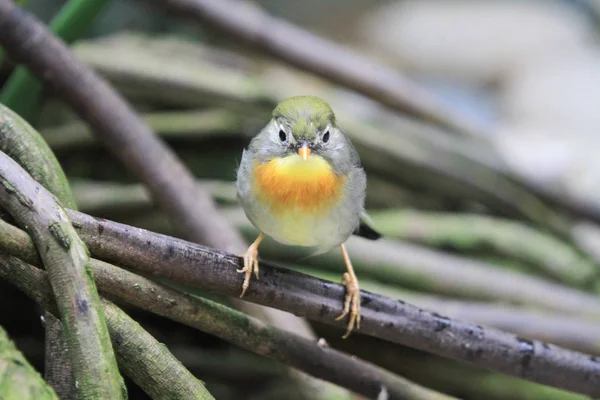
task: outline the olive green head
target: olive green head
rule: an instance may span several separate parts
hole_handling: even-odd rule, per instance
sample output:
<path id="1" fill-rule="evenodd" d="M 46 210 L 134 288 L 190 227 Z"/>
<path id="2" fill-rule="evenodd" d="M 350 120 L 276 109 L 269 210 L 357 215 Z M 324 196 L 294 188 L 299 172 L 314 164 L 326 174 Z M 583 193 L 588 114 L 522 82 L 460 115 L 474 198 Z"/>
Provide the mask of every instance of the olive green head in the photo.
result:
<path id="1" fill-rule="evenodd" d="M 279 104 L 274 110 L 272 116 L 281 124 L 297 139 L 313 139 L 320 133 L 332 126 L 335 126 L 335 116 L 329 104 L 320 98 L 313 96 L 297 96 L 286 99 Z"/>
<path id="2" fill-rule="evenodd" d="M 351 165 L 360 164 L 356 151 L 351 143 L 338 127 L 334 113 L 328 103 L 316 96 L 295 96 L 287 99 L 278 104 L 272 114 L 272 119 L 265 127 L 252 141 L 248 148 L 258 162 L 267 162 L 275 158 L 299 154 L 321 157 L 329 161 L 335 170 L 342 173 L 349 169 Z"/>

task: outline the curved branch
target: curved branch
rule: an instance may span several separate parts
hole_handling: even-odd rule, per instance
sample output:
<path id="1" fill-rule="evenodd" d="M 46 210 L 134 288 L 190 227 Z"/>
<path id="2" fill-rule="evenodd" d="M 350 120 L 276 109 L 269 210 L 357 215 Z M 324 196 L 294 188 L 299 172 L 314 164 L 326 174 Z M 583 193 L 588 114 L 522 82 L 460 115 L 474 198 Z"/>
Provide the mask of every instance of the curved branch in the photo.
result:
<path id="1" fill-rule="evenodd" d="M 154 398 L 163 398 L 189 400 L 196 399 L 209 400 L 213 398 L 201 382 L 197 379 L 167 350 L 125 313 L 109 301 L 102 299 L 102 305 L 107 318 L 107 323 L 110 333 L 112 342 L 119 355 L 118 360 L 121 367 L 143 390 Z M 0 252 L 0 277 L 10 282 L 51 313 L 57 314 L 57 309 L 51 287 L 48 283 L 47 273 L 1 251 Z M 143 357 L 138 357 L 141 352 L 149 352 Z"/>
<path id="2" fill-rule="evenodd" d="M 270 16 L 260 9 L 246 3 L 228 0 L 152 0 L 153 3 L 167 6 L 185 17 L 191 17 L 203 23 L 220 29 L 236 39 L 278 59 L 361 93 L 393 109 L 416 116 L 461 134 L 474 134 L 477 128 L 467 118 L 453 114 L 447 110 L 431 95 L 409 80 L 392 69 L 376 63 L 352 51 L 284 21 Z"/>
<path id="3" fill-rule="evenodd" d="M 122 398 L 122 380 L 117 367 L 97 292 L 89 266 L 89 254 L 85 245 L 74 230 L 68 217 L 52 195 L 30 177 L 18 164 L 5 154 L 0 151 L 0 204 L 20 225 L 25 227 L 32 237 L 49 276 L 65 331 L 74 378 L 78 382 L 77 391 L 82 398 Z"/>
<path id="4" fill-rule="evenodd" d="M 246 349 L 296 367 L 314 375 L 373 398 L 385 387 L 392 399 L 429 400 L 444 400 L 450 397 L 428 390 L 378 368 L 372 365 L 330 348 L 323 347 L 316 342 L 265 324 L 257 319 L 208 300 L 182 293 L 101 261 L 93 259 L 92 263 L 97 280 L 102 292 L 121 302 L 126 302 L 198 329 L 215 335 Z M 28 295 L 45 307 L 51 306 L 51 297 L 44 272 L 17 259 L 0 252 L 0 277 L 10 280 Z M 112 323 L 110 327 L 112 340 L 120 346 L 127 340 Z M 116 314 L 110 309 L 107 313 L 110 317 Z M 105 308 L 111 303 L 104 301 Z"/>
<path id="5" fill-rule="evenodd" d="M 197 189 L 192 175 L 170 150 L 154 135 L 150 129 L 131 109 L 121 96 L 93 71 L 78 60 L 60 40 L 53 36 L 43 24 L 8 0 L 0 0 L 0 42 L 11 56 L 24 64 L 68 102 L 81 117 L 88 122 L 105 145 L 143 182 L 147 185 L 155 200 L 189 239 L 216 247 L 226 245 L 225 249 L 239 252 L 246 247 L 239 235 L 217 212 L 214 204 L 208 195 Z"/>

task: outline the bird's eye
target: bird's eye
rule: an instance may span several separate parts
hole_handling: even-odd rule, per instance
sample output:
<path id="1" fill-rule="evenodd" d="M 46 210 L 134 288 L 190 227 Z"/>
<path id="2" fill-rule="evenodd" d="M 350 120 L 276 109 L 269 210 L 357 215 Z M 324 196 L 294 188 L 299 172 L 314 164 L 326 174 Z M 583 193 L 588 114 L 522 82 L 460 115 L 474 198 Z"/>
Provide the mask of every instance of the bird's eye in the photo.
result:
<path id="1" fill-rule="evenodd" d="M 282 130 L 280 130 L 279 133 L 279 137 L 282 142 L 286 140 L 287 136 L 285 132 Z"/>
<path id="2" fill-rule="evenodd" d="M 330 134 L 328 130 L 327 133 L 326 131 L 324 135 L 323 134 L 322 141 L 325 143 L 327 143 L 330 137 Z"/>

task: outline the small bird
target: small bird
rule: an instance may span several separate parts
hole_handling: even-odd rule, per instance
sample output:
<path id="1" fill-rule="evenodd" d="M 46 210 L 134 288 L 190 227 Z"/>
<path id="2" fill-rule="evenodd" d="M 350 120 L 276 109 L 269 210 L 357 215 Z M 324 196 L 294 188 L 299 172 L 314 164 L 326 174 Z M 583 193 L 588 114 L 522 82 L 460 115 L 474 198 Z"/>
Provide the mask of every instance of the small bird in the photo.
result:
<path id="1" fill-rule="evenodd" d="M 355 327 L 360 328 L 360 295 L 359 284 L 344 244 L 353 233 L 376 241 L 381 235 L 364 222 L 369 219 L 364 210 L 366 187 L 366 177 L 358 153 L 347 136 L 338 127 L 335 116 L 330 106 L 322 99 L 312 96 L 296 96 L 282 101 L 273 111 L 272 118 L 243 152 L 237 175 L 237 194 L 247 217 L 260 233 L 243 256 L 244 267 L 237 272 L 245 273 L 241 296 L 245 294 L 253 273 L 259 278 L 258 247 L 266 234 L 282 244 L 315 248 L 315 254 L 321 254 L 339 246 L 347 269 L 342 278 L 346 291 L 342 313 L 336 320 L 349 316 L 345 339 Z"/>

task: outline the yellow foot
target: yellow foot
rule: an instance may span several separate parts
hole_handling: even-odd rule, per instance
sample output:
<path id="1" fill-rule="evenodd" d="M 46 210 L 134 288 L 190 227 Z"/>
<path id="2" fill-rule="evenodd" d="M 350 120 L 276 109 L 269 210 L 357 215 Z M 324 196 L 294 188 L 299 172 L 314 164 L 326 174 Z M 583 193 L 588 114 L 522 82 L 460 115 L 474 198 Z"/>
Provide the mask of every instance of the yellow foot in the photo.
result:
<path id="1" fill-rule="evenodd" d="M 346 292 L 343 313 L 335 319 L 340 320 L 349 314 L 349 322 L 347 326 L 347 330 L 343 337 L 344 339 L 348 337 L 356 324 L 356 329 L 360 329 L 360 291 L 357 278 L 353 277 L 348 273 L 344 273 L 342 280 L 342 282 L 346 287 Z"/>
<path id="2" fill-rule="evenodd" d="M 258 250 L 259 243 L 264 239 L 264 235 L 265 234 L 261 233 L 252 245 L 250 245 L 247 251 L 243 256 L 244 266 L 243 268 L 236 271 L 239 273 L 245 273 L 244 281 L 242 287 L 242 292 L 240 298 L 244 296 L 245 293 L 249 286 L 253 271 L 258 281 L 259 277 Z"/>

